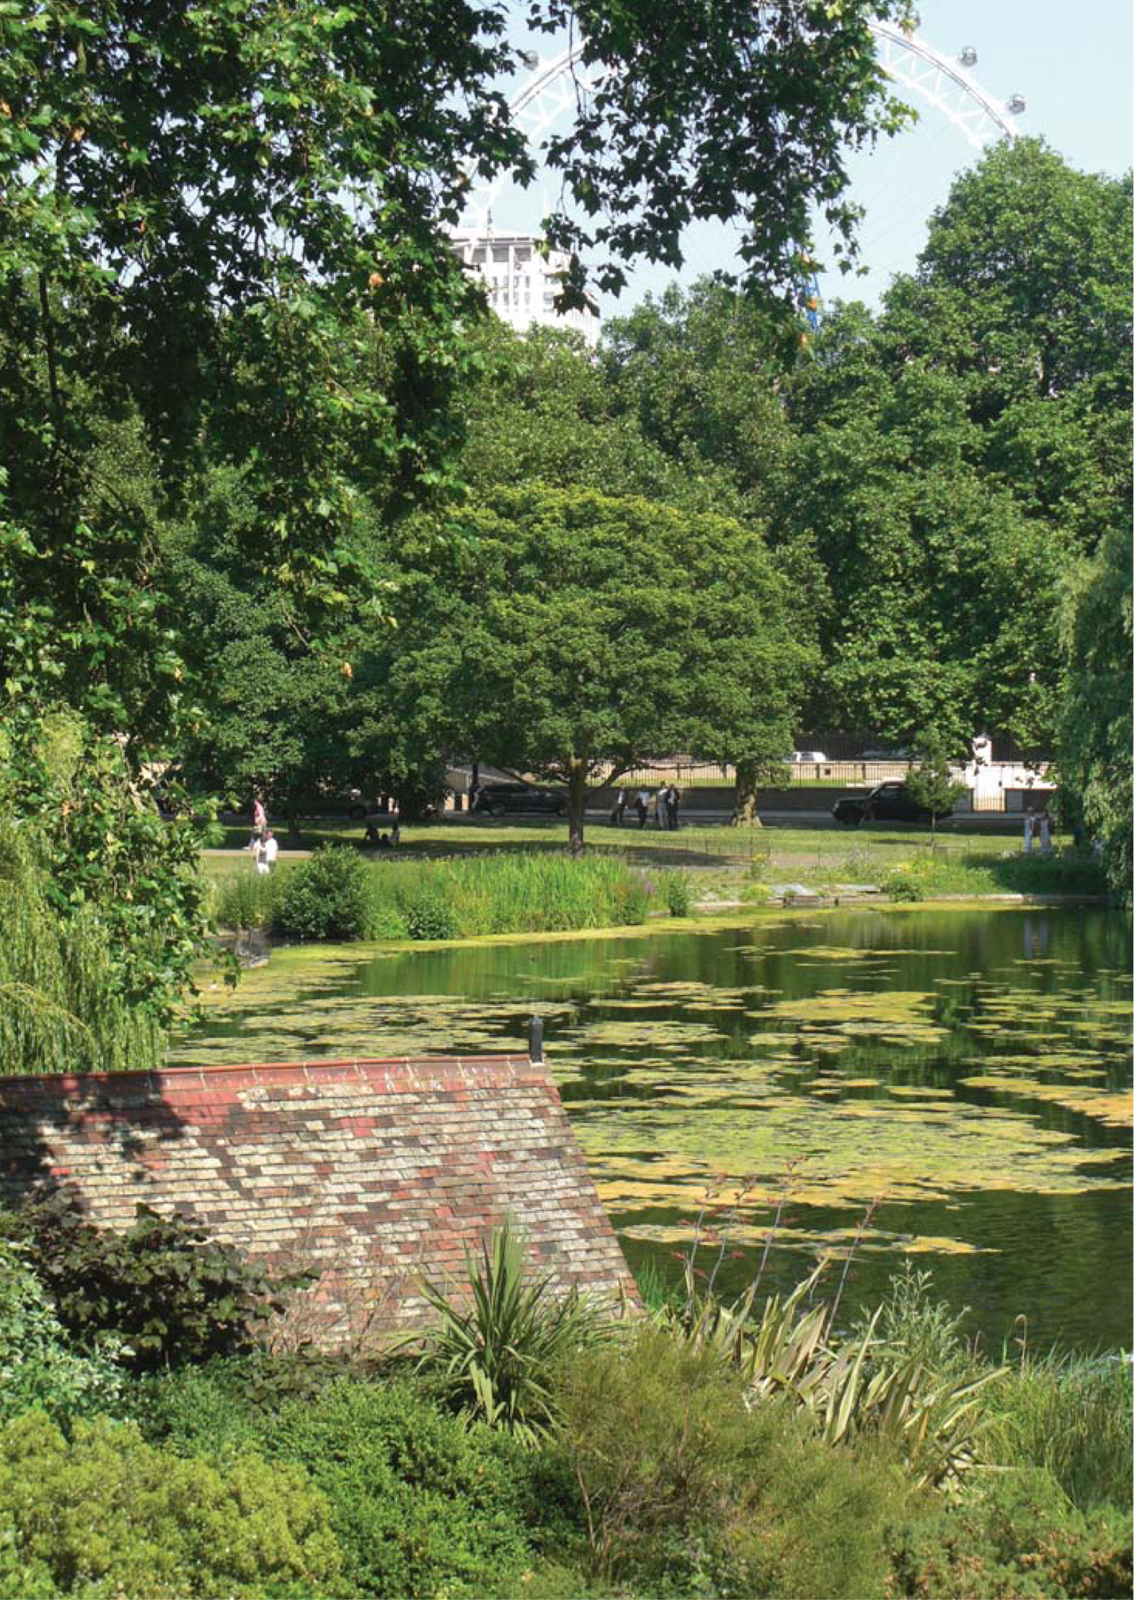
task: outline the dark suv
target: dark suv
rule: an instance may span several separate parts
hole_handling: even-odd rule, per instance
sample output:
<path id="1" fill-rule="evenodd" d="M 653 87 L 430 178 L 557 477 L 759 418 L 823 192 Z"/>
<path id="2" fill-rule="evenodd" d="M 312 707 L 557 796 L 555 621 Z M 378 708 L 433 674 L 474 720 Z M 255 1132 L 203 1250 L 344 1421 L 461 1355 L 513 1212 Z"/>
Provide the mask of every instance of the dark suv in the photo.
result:
<path id="1" fill-rule="evenodd" d="M 866 821 L 933 822 L 933 816 L 930 810 L 916 801 L 901 781 L 888 781 L 878 785 L 865 796 L 841 797 L 832 809 L 832 814 L 836 821 L 849 826 L 857 826 Z M 951 815 L 952 807 L 945 811 L 938 813 L 938 817 Z"/>
<path id="2" fill-rule="evenodd" d="M 472 814 L 488 814 L 497 818 L 508 813 L 539 812 L 565 816 L 567 811 L 566 797 L 560 792 L 535 787 L 521 781 L 493 781 L 482 786 L 471 807 Z"/>

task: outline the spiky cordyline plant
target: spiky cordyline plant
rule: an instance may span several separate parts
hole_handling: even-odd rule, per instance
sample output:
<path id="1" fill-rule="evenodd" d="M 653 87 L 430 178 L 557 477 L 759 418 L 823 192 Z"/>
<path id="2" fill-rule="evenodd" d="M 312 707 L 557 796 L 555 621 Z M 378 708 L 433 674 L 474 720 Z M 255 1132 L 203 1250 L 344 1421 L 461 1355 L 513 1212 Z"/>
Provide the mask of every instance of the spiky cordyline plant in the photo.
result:
<path id="1" fill-rule="evenodd" d="M 556 1298 L 552 1272 L 533 1276 L 525 1271 L 525 1237 L 508 1221 L 483 1239 L 479 1261 L 466 1251 L 468 1297 L 451 1298 L 426 1281 L 422 1291 L 440 1319 L 419 1359 L 418 1370 L 436 1375 L 450 1398 L 459 1403 L 464 1414 L 510 1432 L 531 1446 L 554 1430 L 557 1418 L 550 1377 L 556 1364 L 574 1352 L 609 1336 L 615 1326 L 602 1308 L 572 1289 L 565 1297 Z"/>

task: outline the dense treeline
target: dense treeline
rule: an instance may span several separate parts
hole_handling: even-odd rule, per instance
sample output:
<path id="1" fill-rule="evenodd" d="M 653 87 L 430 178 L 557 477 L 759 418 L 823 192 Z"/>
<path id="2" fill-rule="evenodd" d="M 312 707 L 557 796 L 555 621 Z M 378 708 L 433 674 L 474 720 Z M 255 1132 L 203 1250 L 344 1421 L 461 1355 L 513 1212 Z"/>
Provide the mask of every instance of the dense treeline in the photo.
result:
<path id="1" fill-rule="evenodd" d="M 658 38 L 649 5 L 622 8 L 614 35 L 600 4 L 587 21 L 613 59 L 601 102 L 555 153 L 577 197 L 610 193 L 613 151 L 634 162 L 647 230 L 619 203 L 593 240 L 609 253 L 598 279 L 617 282 L 619 254 L 646 248 L 669 260 L 689 200 L 666 169 L 677 137 L 705 183 L 698 203 L 747 215 L 754 268 L 742 290 L 711 282 L 611 322 L 597 360 L 553 333 L 520 340 L 495 324 L 447 245 L 468 170 L 526 172 L 528 158 L 493 83 L 516 62 L 502 11 L 472 6 L 458 28 L 442 0 L 422 0 L 413 28 L 429 73 L 407 75 L 399 26 L 321 7 L 287 18 L 174 8 L 157 30 L 142 6 L 83 20 L 57 5 L 2 19 L 0 166 L 11 202 L 0 220 L 0 437 L 5 465 L 0 512 L 0 805 L 19 823 L 57 921 L 102 929 L 115 998 L 167 1020 L 184 990 L 205 929 L 193 811 L 261 788 L 276 811 L 296 815 L 340 788 L 396 790 L 409 812 L 435 797 L 447 757 L 474 754 L 564 781 L 579 849 L 586 786 L 604 757 L 626 770 L 663 748 L 737 765 L 740 811 L 803 721 L 866 727 L 898 745 L 931 735 L 956 749 L 981 727 L 1060 751 L 1084 838 L 1098 839 L 1124 888 L 1128 717 L 1116 700 L 1128 625 L 1129 184 L 1080 175 L 1035 141 L 997 149 L 954 187 L 914 276 L 895 282 L 880 313 L 832 306 L 811 342 L 780 293 L 798 271 L 806 184 L 781 167 L 804 104 L 814 190 L 839 220 L 842 136 L 894 121 L 866 42 L 866 20 L 888 3 L 812 7 L 802 53 L 755 6 L 721 33 L 715 8 L 695 5 L 696 69 L 670 107 L 666 148 L 639 143 L 655 113 L 635 97 L 643 38 L 663 75 L 685 60 L 691 39 Z M 158 823 L 153 788 L 170 761 L 186 781 L 173 821 Z M 756 163 L 744 142 L 755 125 L 777 132 Z M 700 113 L 739 139 L 700 140 Z M 582 267 L 571 267 L 567 299 L 587 293 Z"/>
<path id="2" fill-rule="evenodd" d="M 186 744 L 203 784 L 245 792 L 255 782 L 299 806 L 329 780 L 426 796 L 451 752 L 475 753 L 563 781 L 583 783 L 600 755 L 626 762 L 671 746 L 711 759 L 767 759 L 790 747 L 793 724 L 870 730 L 881 742 L 908 747 L 931 733 L 957 756 L 978 730 L 1011 734 L 1020 746 L 1059 758 L 1072 814 L 1107 853 L 1119 891 L 1128 877 L 1120 836 L 1128 724 L 1096 680 L 1121 673 L 1129 651 L 1129 576 L 1115 555 L 1129 545 L 1129 183 L 1078 174 L 1038 141 L 997 148 L 960 181 L 934 222 L 916 275 L 895 280 L 877 315 L 854 303 L 830 307 L 814 337 L 800 335 L 763 305 L 710 282 L 647 303 L 607 328 L 597 361 L 567 338 L 538 330 L 522 340 L 496 323 L 478 331 L 473 376 L 461 390 L 465 503 L 388 539 L 373 520 L 368 548 L 392 586 L 382 600 L 397 628 L 357 619 L 318 653 L 289 630 L 274 574 L 241 568 L 238 494 L 229 486 L 221 536 L 197 533 L 189 603 L 220 672 L 202 735 Z M 778 580 L 743 624 L 699 603 L 705 585 L 666 529 L 683 524 L 712 571 L 728 560 L 720 539 L 747 540 Z M 716 713 L 682 721 L 676 703 L 682 692 Z M 1108 549 L 1112 578 L 1090 578 Z M 641 503 L 638 519 L 612 505 Z"/>

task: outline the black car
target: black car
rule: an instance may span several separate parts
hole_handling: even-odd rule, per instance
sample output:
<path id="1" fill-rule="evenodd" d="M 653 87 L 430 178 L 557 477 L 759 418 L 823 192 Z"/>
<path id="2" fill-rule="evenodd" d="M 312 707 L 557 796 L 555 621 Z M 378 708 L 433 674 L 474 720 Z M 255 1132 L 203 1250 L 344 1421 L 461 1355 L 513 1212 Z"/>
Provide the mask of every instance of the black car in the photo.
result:
<path id="1" fill-rule="evenodd" d="M 933 822 L 933 813 L 914 799 L 904 783 L 897 781 L 888 781 L 880 784 L 863 796 L 846 796 L 839 799 L 831 811 L 837 821 L 849 826 L 857 826 L 866 821 Z M 938 817 L 950 815 L 953 808 L 938 813 Z"/>
<path id="2" fill-rule="evenodd" d="M 494 781 L 483 785 L 477 794 L 470 809 L 472 814 L 487 814 L 498 818 L 509 813 L 539 812 L 565 816 L 567 811 L 566 797 L 560 792 L 535 787 L 521 781 Z"/>

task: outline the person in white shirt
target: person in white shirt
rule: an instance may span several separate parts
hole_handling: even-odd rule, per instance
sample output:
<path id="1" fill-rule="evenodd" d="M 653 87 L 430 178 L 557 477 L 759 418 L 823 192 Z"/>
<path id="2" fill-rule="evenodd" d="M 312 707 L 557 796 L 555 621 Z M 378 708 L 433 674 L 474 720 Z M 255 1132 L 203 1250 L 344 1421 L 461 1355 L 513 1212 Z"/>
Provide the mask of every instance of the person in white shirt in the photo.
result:
<path id="1" fill-rule="evenodd" d="M 257 873 L 263 875 L 270 873 L 273 869 L 279 852 L 278 842 L 269 828 L 261 838 L 255 853 L 255 861 Z"/>

